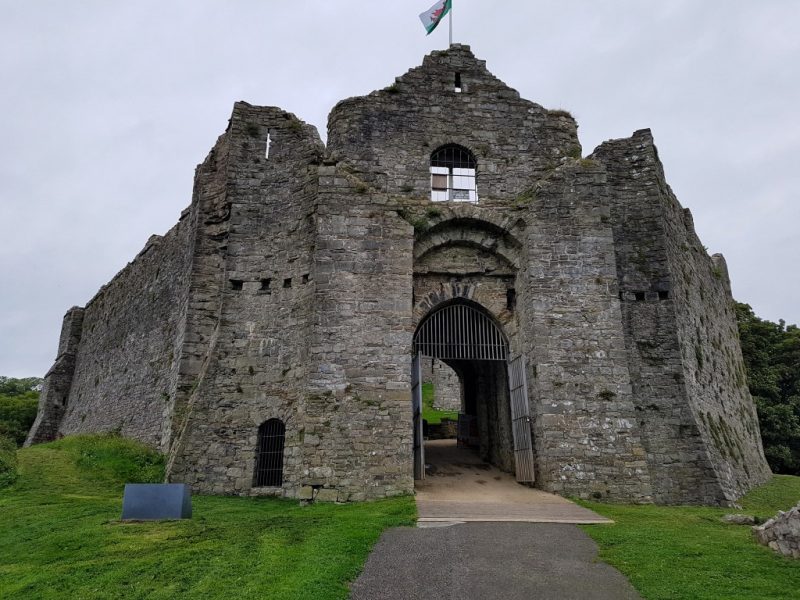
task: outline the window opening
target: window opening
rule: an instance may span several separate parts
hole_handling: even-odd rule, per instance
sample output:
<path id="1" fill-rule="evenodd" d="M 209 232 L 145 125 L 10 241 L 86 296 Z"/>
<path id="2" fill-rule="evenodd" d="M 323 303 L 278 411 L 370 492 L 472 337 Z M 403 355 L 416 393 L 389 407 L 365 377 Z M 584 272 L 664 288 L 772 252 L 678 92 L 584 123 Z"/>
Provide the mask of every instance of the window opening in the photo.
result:
<path id="1" fill-rule="evenodd" d="M 459 72 L 455 72 L 455 91 L 456 93 L 460 93 L 462 91 L 461 76 Z"/>
<path id="2" fill-rule="evenodd" d="M 645 299 L 645 293 L 643 292 L 635 292 L 634 294 L 636 302 L 637 301 L 644 301 Z"/>
<path id="3" fill-rule="evenodd" d="M 669 298 L 669 292 L 664 290 L 660 291 L 658 291 L 658 294 L 659 300 L 665 300 Z"/>
<path id="4" fill-rule="evenodd" d="M 291 288 L 292 286 L 292 279 L 290 278 L 286 278 L 283 282 L 283 288 Z"/>
<path id="5" fill-rule="evenodd" d="M 281 420 L 274 418 L 266 421 L 259 426 L 257 440 L 255 467 L 253 487 L 274 487 L 282 485 L 283 475 L 283 459 L 285 440 L 285 425 Z"/>
<path id="6" fill-rule="evenodd" d="M 307 284 L 309 281 L 309 274 L 305 274 L 303 275 L 302 276 L 302 282 L 303 284 Z"/>
<path id="7" fill-rule="evenodd" d="M 431 176 L 431 201 L 439 201 L 478 202 L 476 183 L 477 164 L 474 156 L 468 149 L 451 143 L 438 149 L 431 156 L 430 168 Z"/>
<path id="8" fill-rule="evenodd" d="M 266 143 L 265 158 L 269 160 L 270 151 L 270 147 L 272 143 L 270 130 L 268 128 L 267 132 Z"/>
<path id="9" fill-rule="evenodd" d="M 514 288 L 509 288 L 506 293 L 507 307 L 508 311 L 513 311 L 516 305 L 516 292 Z"/>
<path id="10" fill-rule="evenodd" d="M 270 290 L 271 283 L 271 279 L 269 278 L 265 278 L 260 280 L 261 285 L 260 288 L 263 292 L 264 291 Z"/>
<path id="11" fill-rule="evenodd" d="M 229 279 L 232 291 L 233 290 L 242 290 L 243 288 L 243 280 Z"/>

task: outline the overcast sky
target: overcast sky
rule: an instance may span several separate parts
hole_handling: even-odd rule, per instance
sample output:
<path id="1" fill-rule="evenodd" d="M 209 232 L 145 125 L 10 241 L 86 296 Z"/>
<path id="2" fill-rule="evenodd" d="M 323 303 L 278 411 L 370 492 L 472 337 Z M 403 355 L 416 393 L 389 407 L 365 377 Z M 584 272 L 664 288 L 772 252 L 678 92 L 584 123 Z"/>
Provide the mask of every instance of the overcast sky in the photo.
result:
<path id="1" fill-rule="evenodd" d="M 142 248 L 151 233 L 165 234 L 191 200 L 193 172 L 225 128 L 235 100 L 279 106 L 316 126 L 325 140 L 326 116 L 337 100 L 387 86 L 431 51 L 447 47 L 446 26 L 427 36 L 417 16 L 434 0 L 374 1 L 93 0 L 0 0 L 0 227 L 0 376 L 43 376 L 55 358 L 62 316 L 71 305 L 83 305 Z M 585 155 L 605 139 L 629 136 L 636 129 L 651 127 L 669 182 L 682 204 L 692 210 L 698 234 L 710 251 L 726 255 L 736 299 L 752 304 L 758 316 L 800 322 L 800 202 L 800 3 L 796 0 L 539 0 L 498 2 L 454 0 L 454 41 L 469 44 L 493 73 L 527 98 L 550 108 L 568 108 L 577 119 Z"/>

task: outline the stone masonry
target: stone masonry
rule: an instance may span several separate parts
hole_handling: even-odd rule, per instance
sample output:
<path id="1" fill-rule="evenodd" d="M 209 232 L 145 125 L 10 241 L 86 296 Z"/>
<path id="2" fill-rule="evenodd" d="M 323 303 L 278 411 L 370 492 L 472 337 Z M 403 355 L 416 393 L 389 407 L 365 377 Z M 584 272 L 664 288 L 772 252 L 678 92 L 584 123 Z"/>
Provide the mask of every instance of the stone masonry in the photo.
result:
<path id="1" fill-rule="evenodd" d="M 424 360 L 422 369 L 423 377 L 423 382 L 432 384 L 433 390 L 433 408 L 440 410 L 453 411 L 460 411 L 462 407 L 461 384 L 457 374 L 443 361 L 435 359 Z"/>
<path id="2" fill-rule="evenodd" d="M 168 480 L 189 483 L 196 492 L 351 501 L 409 493 L 414 490 L 411 385 L 412 343 L 418 326 L 436 309 L 456 303 L 472 307 L 501 328 L 510 356 L 524 355 L 537 487 L 556 493 L 629 502 L 728 504 L 771 476 L 763 455 L 756 412 L 746 385 L 726 265 L 721 255 L 709 256 L 696 235 L 691 218 L 668 187 L 650 131 L 606 142 L 584 157 L 572 115 L 530 102 L 492 75 L 465 45 L 434 53 L 381 91 L 339 102 L 329 115 L 327 147 L 314 128 L 281 108 L 235 103 L 229 124 L 196 172 L 192 202 L 169 233 L 151 237 L 140 254 L 85 305 L 66 312 L 56 362 L 46 377 L 38 415 L 27 444 L 80 432 L 114 431 L 142 441 L 167 455 Z M 477 419 L 481 457 L 510 472 L 515 469 L 507 370 L 502 362 L 445 359 L 458 380 L 459 408 Z M 436 175 L 433 155 L 448 147 L 469 158 L 477 201 L 433 201 L 432 186 L 456 186 L 458 164 L 446 176 Z M 272 418 L 284 424 L 280 485 L 258 484 L 259 426 Z"/>

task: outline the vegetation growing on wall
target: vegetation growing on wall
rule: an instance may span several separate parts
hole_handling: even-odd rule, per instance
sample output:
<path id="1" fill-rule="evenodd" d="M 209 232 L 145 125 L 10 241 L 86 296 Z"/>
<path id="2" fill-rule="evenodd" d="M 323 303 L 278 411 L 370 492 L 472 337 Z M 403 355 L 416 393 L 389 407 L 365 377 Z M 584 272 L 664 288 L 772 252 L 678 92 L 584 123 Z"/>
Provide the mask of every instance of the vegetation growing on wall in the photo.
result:
<path id="1" fill-rule="evenodd" d="M 776 323 L 758 318 L 748 304 L 736 303 L 736 312 L 749 389 L 756 403 L 766 457 L 772 470 L 777 473 L 800 475 L 800 329 L 795 325 L 787 326 L 783 320 Z"/>

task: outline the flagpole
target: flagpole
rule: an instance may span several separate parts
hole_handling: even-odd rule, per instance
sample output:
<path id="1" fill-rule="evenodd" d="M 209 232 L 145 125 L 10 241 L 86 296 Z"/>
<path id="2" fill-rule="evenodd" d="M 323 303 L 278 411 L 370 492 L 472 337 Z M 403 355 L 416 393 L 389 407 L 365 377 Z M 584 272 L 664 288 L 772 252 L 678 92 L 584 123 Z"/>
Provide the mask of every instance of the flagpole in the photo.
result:
<path id="1" fill-rule="evenodd" d="M 453 16 L 453 7 L 451 2 L 451 7 L 449 13 L 449 45 L 452 46 L 453 42 L 452 32 Z"/>

